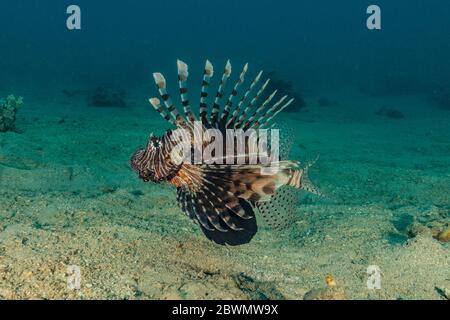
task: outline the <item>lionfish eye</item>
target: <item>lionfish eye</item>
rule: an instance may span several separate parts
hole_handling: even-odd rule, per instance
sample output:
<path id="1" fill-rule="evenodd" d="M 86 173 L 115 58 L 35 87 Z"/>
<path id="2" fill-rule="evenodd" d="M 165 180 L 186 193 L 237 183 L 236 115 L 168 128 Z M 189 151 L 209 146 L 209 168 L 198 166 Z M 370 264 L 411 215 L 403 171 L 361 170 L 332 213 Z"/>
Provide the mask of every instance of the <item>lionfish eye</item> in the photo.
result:
<path id="1" fill-rule="evenodd" d="M 152 138 L 151 136 L 151 142 L 153 147 L 156 148 L 160 148 L 162 144 L 161 140 L 158 138 L 153 136 Z"/>

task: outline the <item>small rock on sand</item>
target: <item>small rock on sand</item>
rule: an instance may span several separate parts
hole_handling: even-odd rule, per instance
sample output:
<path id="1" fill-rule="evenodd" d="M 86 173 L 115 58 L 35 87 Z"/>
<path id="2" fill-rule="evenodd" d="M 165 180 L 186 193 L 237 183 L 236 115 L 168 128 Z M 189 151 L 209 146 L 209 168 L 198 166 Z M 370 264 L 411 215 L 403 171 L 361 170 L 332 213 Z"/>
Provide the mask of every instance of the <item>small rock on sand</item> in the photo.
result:
<path id="1" fill-rule="evenodd" d="M 345 292 L 342 288 L 332 286 L 334 287 L 327 287 L 315 289 L 313 289 L 306 293 L 304 297 L 304 300 L 347 300 L 347 297 Z"/>

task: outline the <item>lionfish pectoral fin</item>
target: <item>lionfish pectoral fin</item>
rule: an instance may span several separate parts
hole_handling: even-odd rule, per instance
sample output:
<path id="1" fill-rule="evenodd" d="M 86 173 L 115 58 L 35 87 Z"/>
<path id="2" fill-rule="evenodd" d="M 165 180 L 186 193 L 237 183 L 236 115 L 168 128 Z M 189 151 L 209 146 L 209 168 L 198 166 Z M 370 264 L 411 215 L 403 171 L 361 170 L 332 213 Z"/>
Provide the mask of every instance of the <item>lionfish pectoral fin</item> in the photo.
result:
<path id="1" fill-rule="evenodd" d="M 192 219 L 199 223 L 203 233 L 211 240 L 219 244 L 228 245 L 237 245 L 246 243 L 250 241 L 257 231 L 257 225 L 252 206 L 246 201 L 237 197 L 231 184 L 227 173 L 215 167 L 213 168 L 205 165 L 199 168 L 183 167 L 183 174 L 188 177 L 189 185 L 178 189 L 178 201 L 181 209 Z"/>
<path id="2" fill-rule="evenodd" d="M 245 219 L 239 218 L 230 210 L 223 214 L 221 218 L 229 219 L 234 221 L 234 223 L 237 228 L 232 229 L 228 229 L 227 232 L 222 232 L 219 230 L 215 230 L 213 231 L 202 228 L 202 231 L 207 238 L 217 244 L 224 245 L 228 245 L 233 246 L 245 244 L 251 241 L 251 240 L 258 231 L 257 223 L 256 219 L 254 215 L 254 210 L 252 206 L 243 199 L 239 199 L 241 205 L 247 213 L 247 214 L 251 216 L 251 219 Z"/>

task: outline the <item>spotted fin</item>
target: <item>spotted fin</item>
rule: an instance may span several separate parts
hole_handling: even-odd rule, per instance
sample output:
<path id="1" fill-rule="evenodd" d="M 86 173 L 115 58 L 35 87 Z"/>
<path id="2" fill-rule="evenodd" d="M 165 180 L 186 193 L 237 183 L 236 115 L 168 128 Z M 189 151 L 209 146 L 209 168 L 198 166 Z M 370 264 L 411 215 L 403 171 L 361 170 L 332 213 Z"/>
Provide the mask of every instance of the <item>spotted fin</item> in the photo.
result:
<path id="1" fill-rule="evenodd" d="M 181 209 L 192 219 L 198 222 L 206 236 L 216 242 L 224 244 L 243 244 L 237 242 L 244 241 L 248 242 L 256 232 L 257 228 L 254 211 L 254 207 L 258 202 L 270 199 L 279 187 L 290 184 L 295 186 L 293 182 L 300 171 L 296 169 L 297 163 L 289 161 L 281 161 L 278 172 L 271 175 L 263 174 L 262 165 L 211 165 L 193 166 L 185 165 L 181 170 L 180 175 L 186 178 L 186 184 L 178 189 L 178 201 Z"/>
<path id="2" fill-rule="evenodd" d="M 296 210 L 298 203 L 300 193 L 298 189 L 292 188 L 288 186 L 281 186 L 270 199 L 270 201 L 257 202 L 255 208 L 256 217 L 262 220 L 264 225 L 274 229 L 282 229 L 291 225 L 295 217 Z"/>
<path id="3" fill-rule="evenodd" d="M 295 218 L 301 193 L 302 190 L 320 195 L 319 191 L 310 180 L 308 174 L 310 167 L 315 163 L 316 159 L 305 166 L 302 170 L 301 185 L 300 189 L 287 186 L 282 186 L 272 195 L 268 201 L 261 201 L 256 203 L 255 208 L 255 214 L 260 225 L 275 229 L 283 229 L 291 226 Z M 289 159 L 294 139 L 294 133 L 291 127 L 284 123 L 276 123 L 271 126 L 280 130 L 280 140 L 284 142 L 280 147 L 280 159 Z"/>

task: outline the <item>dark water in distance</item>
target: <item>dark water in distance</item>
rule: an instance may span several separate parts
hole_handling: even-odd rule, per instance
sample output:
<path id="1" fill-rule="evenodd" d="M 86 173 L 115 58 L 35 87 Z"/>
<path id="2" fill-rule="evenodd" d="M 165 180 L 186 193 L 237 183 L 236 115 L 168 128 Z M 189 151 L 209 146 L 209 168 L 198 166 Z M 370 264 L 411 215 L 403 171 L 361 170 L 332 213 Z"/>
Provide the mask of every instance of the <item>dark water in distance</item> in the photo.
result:
<path id="1" fill-rule="evenodd" d="M 450 5 L 446 0 L 379 1 L 275 1 L 267 0 L 249 1 L 225 0 L 155 1 L 131 0 L 127 1 L 85 0 L 66 1 L 10 0 L 0 2 L 0 85 L 8 87 L 12 83 L 28 86 L 80 83 L 96 85 L 99 81 L 131 85 L 149 82 L 153 71 L 175 73 L 175 59 L 179 58 L 189 63 L 193 75 L 200 74 L 204 60 L 208 58 L 220 69 L 228 57 L 237 65 L 247 61 L 253 66 L 275 70 L 304 89 L 334 88 L 345 85 L 381 81 L 390 76 L 415 79 L 425 86 L 448 81 L 450 70 Z M 66 7 L 71 4 L 79 4 L 82 14 L 82 31 L 69 31 L 66 27 Z M 380 5 L 382 15 L 382 30 L 370 31 L 366 28 L 366 7 L 371 4 Z"/>

